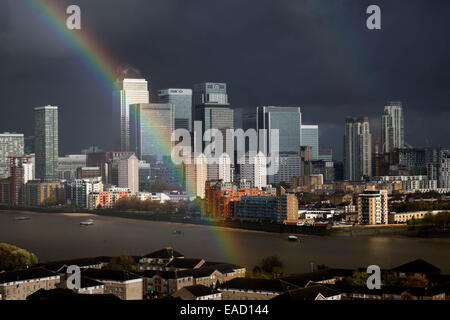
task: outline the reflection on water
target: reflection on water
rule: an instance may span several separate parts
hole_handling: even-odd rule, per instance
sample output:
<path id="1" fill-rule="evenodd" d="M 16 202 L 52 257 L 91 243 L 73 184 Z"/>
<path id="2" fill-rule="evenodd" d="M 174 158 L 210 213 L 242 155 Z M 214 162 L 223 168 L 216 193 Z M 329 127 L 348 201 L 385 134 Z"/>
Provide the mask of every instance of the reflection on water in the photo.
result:
<path id="1" fill-rule="evenodd" d="M 366 267 L 373 264 L 379 265 L 383 268 L 389 268 L 421 257 L 441 268 L 443 272 L 450 273 L 450 239 L 423 239 L 385 236 L 369 237 L 335 237 L 301 236 L 302 242 L 291 242 L 287 240 L 288 234 L 276 234 L 239 230 L 234 230 L 192 225 L 176 224 L 106 217 L 93 217 L 95 224 L 81 227 L 80 223 L 89 217 L 77 217 L 49 214 L 30 214 L 31 220 L 15 220 L 21 213 L 0 213 L 0 242 L 7 242 L 27 249 L 36 254 L 41 261 L 102 255 L 116 255 L 121 254 L 142 255 L 166 246 L 173 246 L 187 257 L 203 257 L 209 260 L 233 262 L 251 268 L 265 256 L 276 255 L 284 262 L 288 273 L 297 273 L 310 271 L 311 263 L 343 268 Z M 179 230 L 182 234 L 174 234 L 174 230 Z"/>

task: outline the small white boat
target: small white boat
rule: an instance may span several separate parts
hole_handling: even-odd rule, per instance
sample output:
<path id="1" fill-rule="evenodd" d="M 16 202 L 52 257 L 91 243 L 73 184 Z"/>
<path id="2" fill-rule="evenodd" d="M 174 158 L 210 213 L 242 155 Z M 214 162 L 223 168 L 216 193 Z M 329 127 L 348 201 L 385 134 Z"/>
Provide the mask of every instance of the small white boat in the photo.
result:
<path id="1" fill-rule="evenodd" d="M 292 235 L 288 237 L 288 240 L 291 241 L 298 241 L 299 240 L 297 236 L 294 236 Z"/>
<path id="2" fill-rule="evenodd" d="M 31 218 L 26 216 L 23 216 L 15 218 L 15 220 L 22 221 L 26 220 L 30 220 Z"/>
<path id="3" fill-rule="evenodd" d="M 94 220 L 92 219 L 88 219 L 90 220 L 80 222 L 80 225 L 87 226 L 92 225 L 94 224 Z"/>

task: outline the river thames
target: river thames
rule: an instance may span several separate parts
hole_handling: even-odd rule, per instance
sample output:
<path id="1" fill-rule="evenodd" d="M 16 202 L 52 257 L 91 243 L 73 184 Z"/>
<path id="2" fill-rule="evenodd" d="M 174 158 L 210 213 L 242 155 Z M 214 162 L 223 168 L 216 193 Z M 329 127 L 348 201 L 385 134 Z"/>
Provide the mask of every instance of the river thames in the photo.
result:
<path id="1" fill-rule="evenodd" d="M 40 261 L 45 261 L 106 255 L 143 255 L 170 245 L 188 257 L 235 263 L 251 269 L 263 258 L 275 254 L 284 262 L 287 273 L 299 273 L 311 271 L 311 263 L 316 265 L 324 264 L 330 267 L 348 268 L 365 267 L 374 264 L 384 268 L 390 268 L 415 259 L 422 258 L 439 267 L 443 273 L 450 273 L 450 238 L 425 239 L 396 236 L 360 236 L 356 237 L 338 236 L 300 236 L 302 242 L 291 242 L 287 240 L 288 234 L 277 234 L 194 225 L 128 219 L 111 217 L 13 212 L 14 213 L 0 212 L 0 242 L 6 242 L 26 249 L 36 254 Z M 80 222 L 93 218 L 95 224 L 83 227 Z M 16 220 L 22 216 L 29 216 L 31 220 Z M 174 234 L 174 230 L 179 230 L 182 234 Z"/>

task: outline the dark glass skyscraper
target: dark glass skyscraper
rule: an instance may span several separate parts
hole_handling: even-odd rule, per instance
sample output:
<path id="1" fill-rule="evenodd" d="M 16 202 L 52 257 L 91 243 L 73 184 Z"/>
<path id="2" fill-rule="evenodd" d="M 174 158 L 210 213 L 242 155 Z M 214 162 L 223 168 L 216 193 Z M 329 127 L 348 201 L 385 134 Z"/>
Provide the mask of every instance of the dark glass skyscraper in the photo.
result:
<path id="1" fill-rule="evenodd" d="M 140 160 L 160 159 L 164 156 L 170 156 L 172 147 L 171 136 L 174 126 L 174 112 L 172 104 L 132 104 L 130 107 L 130 143 L 131 151 L 135 153 Z"/>
<path id="2" fill-rule="evenodd" d="M 54 106 L 46 106 L 42 107 L 34 108 L 35 124 L 35 178 L 44 181 L 58 181 L 58 176 L 57 168 L 58 166 L 58 146 L 59 142 L 58 133 L 58 107 Z"/>
<path id="3" fill-rule="evenodd" d="M 279 129 L 279 153 L 294 154 L 299 154 L 301 143 L 301 128 L 302 120 L 300 107 L 286 107 L 265 106 L 257 108 L 257 130 L 266 129 L 267 133 L 264 140 L 260 142 L 259 149 L 265 153 L 271 150 L 272 140 L 273 136 L 270 130 L 275 129 Z"/>
<path id="4" fill-rule="evenodd" d="M 202 121 L 203 133 L 209 129 L 217 129 L 222 132 L 224 144 L 223 149 L 224 153 L 226 150 L 226 145 L 230 145 L 232 139 L 226 140 L 226 129 L 234 129 L 234 111 L 228 102 L 227 88 L 225 83 L 207 83 L 195 84 L 193 95 L 193 109 L 194 121 Z M 211 141 L 211 137 L 205 137 L 206 142 Z"/>
<path id="5" fill-rule="evenodd" d="M 174 123 L 175 129 L 186 129 L 192 132 L 192 89 L 171 89 L 158 90 L 158 97 L 160 103 L 171 104 L 174 106 Z"/>

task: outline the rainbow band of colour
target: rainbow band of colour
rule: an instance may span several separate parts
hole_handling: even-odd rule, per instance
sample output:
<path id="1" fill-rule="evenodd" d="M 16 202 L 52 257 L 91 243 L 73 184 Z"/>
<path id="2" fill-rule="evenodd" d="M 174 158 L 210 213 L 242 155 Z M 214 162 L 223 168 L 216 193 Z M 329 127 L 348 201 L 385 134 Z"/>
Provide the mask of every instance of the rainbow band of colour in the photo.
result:
<path id="1" fill-rule="evenodd" d="M 56 0 L 20 0 L 41 17 L 42 22 L 62 41 L 68 45 L 78 56 L 80 60 L 101 86 L 106 90 L 107 94 L 111 95 L 112 91 L 117 90 L 116 83 L 116 71 L 117 62 L 99 46 L 100 41 L 89 36 L 88 32 L 82 28 L 81 30 L 68 30 L 66 23 L 67 19 L 66 8 L 61 6 Z M 213 241 L 218 251 L 230 262 L 237 263 L 239 252 L 238 244 L 234 244 L 232 238 L 226 235 L 231 234 L 220 228 L 206 228 L 211 236 L 205 239 L 205 245 Z M 148 135 L 153 137 L 163 154 L 167 154 L 169 146 L 166 145 L 161 138 L 161 133 L 154 130 Z M 173 165 L 172 170 L 178 179 L 184 176 L 180 167 Z M 192 189 L 191 182 L 187 181 L 187 189 Z"/>

